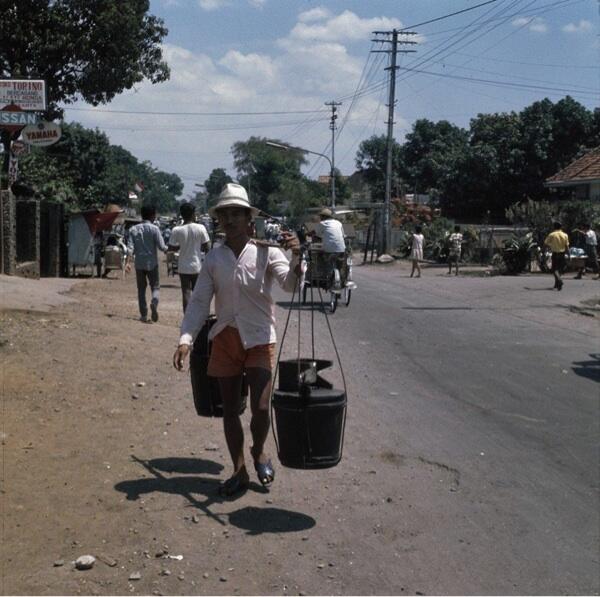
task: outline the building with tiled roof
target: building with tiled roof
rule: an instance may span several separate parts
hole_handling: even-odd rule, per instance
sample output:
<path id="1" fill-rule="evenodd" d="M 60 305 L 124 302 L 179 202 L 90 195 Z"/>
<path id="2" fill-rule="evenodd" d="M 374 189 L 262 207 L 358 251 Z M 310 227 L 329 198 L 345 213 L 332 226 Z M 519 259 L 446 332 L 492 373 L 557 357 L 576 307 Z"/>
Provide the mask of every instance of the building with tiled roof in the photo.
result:
<path id="1" fill-rule="evenodd" d="M 552 188 L 558 188 L 571 187 L 575 198 L 600 200 L 600 147 L 597 147 L 571 163 L 563 169 L 554 175 L 545 180 L 545 186 Z"/>

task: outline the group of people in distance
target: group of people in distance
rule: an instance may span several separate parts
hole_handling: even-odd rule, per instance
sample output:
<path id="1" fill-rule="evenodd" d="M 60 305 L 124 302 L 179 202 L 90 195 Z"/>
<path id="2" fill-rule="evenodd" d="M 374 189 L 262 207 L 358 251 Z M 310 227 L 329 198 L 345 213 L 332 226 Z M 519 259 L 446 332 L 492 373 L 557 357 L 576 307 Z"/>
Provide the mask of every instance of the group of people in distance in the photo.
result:
<path id="1" fill-rule="evenodd" d="M 410 276 L 412 278 L 416 272 L 416 278 L 421 277 L 421 270 L 420 263 L 424 258 L 424 251 L 425 239 L 423 234 L 421 225 L 416 225 L 414 234 L 412 234 L 410 248 L 410 258 L 412 265 Z M 449 269 L 448 274 L 452 274 L 452 266 L 454 265 L 455 271 L 455 275 L 458 275 L 459 269 L 459 263 L 462 249 L 463 237 L 460 226 L 456 225 L 453 232 L 448 237 L 448 254 L 447 261 Z"/>

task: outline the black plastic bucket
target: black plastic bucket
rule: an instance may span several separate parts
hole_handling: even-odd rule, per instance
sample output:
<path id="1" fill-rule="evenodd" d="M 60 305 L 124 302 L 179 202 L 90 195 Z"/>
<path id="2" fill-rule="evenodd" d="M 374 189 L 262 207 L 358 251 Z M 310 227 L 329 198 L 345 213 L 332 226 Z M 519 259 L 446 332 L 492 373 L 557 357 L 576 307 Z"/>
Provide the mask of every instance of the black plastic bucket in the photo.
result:
<path id="1" fill-rule="evenodd" d="M 298 377 L 299 364 L 302 375 L 311 368 L 319 370 L 332 365 L 331 361 L 314 361 L 306 359 L 279 362 L 280 388 L 274 392 L 272 405 L 274 410 L 279 460 L 286 467 L 300 469 L 320 469 L 334 467 L 341 461 L 346 410 L 346 395 L 344 390 L 332 388 L 330 383 L 318 376 L 312 384 L 303 383 Z"/>
<path id="2" fill-rule="evenodd" d="M 190 372 L 194 404 L 198 415 L 205 417 L 223 417 L 223 406 L 217 379 L 208 375 L 207 370 L 212 344 L 208 339 L 209 331 L 216 321 L 216 317 L 211 316 L 200 331 L 194 343 L 190 357 Z M 248 393 L 245 375 L 242 385 L 242 402 L 240 410 L 240 414 L 244 412 L 246 405 L 246 398 Z"/>

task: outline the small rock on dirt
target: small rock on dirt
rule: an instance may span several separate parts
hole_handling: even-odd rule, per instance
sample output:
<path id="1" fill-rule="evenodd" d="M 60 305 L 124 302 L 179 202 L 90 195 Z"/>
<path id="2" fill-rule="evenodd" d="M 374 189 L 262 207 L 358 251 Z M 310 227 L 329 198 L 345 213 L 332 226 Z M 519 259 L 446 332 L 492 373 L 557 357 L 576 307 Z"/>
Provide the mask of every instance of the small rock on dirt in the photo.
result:
<path id="1" fill-rule="evenodd" d="M 208 579 L 209 577 L 209 573 L 205 572 L 203 574 L 203 578 Z"/>
<path id="2" fill-rule="evenodd" d="M 379 263 L 385 264 L 394 262 L 394 258 L 390 255 L 384 253 L 378 257 L 376 261 Z"/>
<path id="3" fill-rule="evenodd" d="M 193 515 L 192 518 L 192 522 L 197 524 L 197 522 L 198 524 L 200 520 L 198 516 L 198 515 Z"/>
<path id="4" fill-rule="evenodd" d="M 142 382 L 137 382 L 136 386 L 139 387 L 144 387 L 146 386 L 146 382 L 140 381 Z"/>
<path id="5" fill-rule="evenodd" d="M 128 578 L 131 581 L 136 581 L 141 579 L 141 573 L 136 571 L 131 573 Z"/>
<path id="6" fill-rule="evenodd" d="M 159 573 L 163 576 L 169 576 L 171 575 L 171 571 L 168 569 L 164 569 Z"/>
<path id="7" fill-rule="evenodd" d="M 137 394 L 132 394 L 131 397 L 134 401 L 135 400 L 139 399 L 139 395 Z"/>
<path id="8" fill-rule="evenodd" d="M 54 567 L 60 567 L 64 565 L 64 560 L 60 559 L 58 560 L 56 560 L 53 564 Z"/>
<path id="9" fill-rule="evenodd" d="M 227 582 L 227 577 L 223 576 L 222 576 L 218 579 L 222 582 Z"/>
<path id="10" fill-rule="evenodd" d="M 219 450 L 219 446 L 213 443 L 209 443 L 204 446 L 205 451 L 217 451 Z"/>
<path id="11" fill-rule="evenodd" d="M 104 563 L 105 564 L 110 567 L 114 567 L 118 564 L 117 560 L 109 556 L 107 556 L 103 554 L 98 554 L 97 559 Z"/>
<path id="12" fill-rule="evenodd" d="M 86 570 L 91 569 L 94 565 L 95 561 L 95 557 L 91 555 L 83 555 L 78 558 L 75 562 L 76 569 L 81 570 Z"/>

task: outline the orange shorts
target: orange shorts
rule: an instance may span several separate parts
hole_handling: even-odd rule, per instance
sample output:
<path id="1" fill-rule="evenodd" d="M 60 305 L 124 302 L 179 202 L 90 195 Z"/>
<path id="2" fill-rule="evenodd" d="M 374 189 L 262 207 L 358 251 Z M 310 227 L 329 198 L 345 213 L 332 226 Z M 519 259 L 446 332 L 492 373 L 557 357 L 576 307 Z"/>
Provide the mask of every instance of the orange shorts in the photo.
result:
<path id="1" fill-rule="evenodd" d="M 219 333 L 212 341 L 212 347 L 207 370 L 208 375 L 212 377 L 230 377 L 241 375 L 245 369 L 254 367 L 272 370 L 275 363 L 275 344 L 258 345 L 246 350 L 243 346 L 238 329 L 228 326 Z"/>

